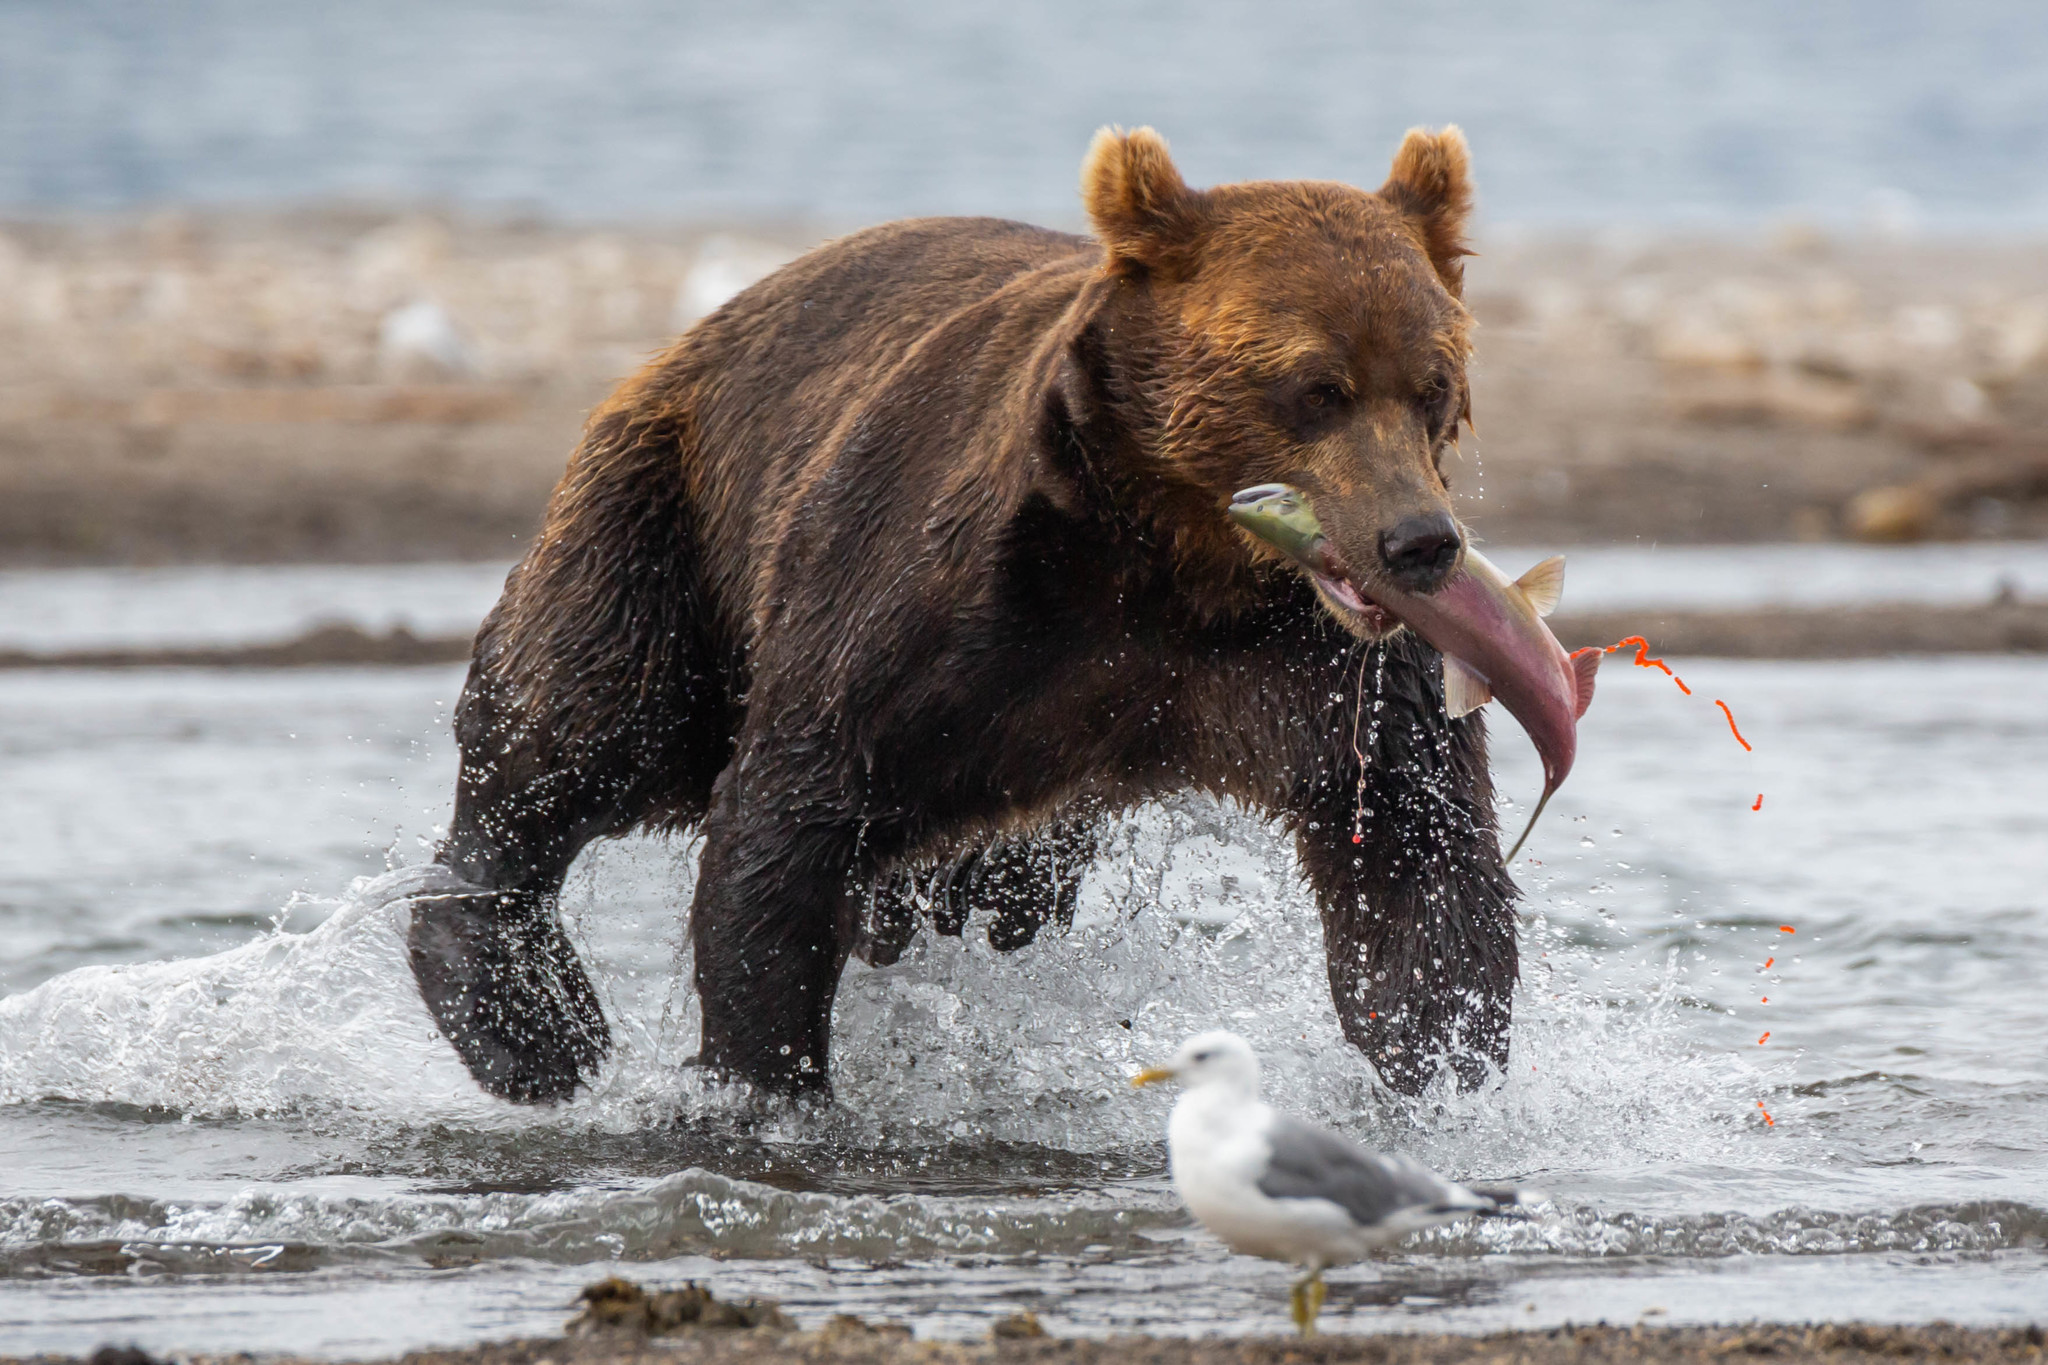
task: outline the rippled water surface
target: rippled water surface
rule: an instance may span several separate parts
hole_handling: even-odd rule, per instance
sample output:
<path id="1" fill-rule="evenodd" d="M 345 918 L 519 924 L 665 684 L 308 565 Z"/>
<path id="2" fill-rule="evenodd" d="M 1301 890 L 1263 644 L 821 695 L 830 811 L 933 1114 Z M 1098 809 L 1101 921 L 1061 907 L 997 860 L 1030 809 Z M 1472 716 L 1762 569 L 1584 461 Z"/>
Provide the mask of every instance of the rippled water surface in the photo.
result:
<path id="1" fill-rule="evenodd" d="M 502 562 L 394 565 L 292 565 L 0 570 L 0 648 L 52 652 L 96 649 L 246 644 L 278 641 L 338 621 L 378 632 L 401 626 L 423 636 L 470 632 L 496 599 L 510 565 Z M 2003 591 L 2027 599 L 2048 597 L 2048 542 L 1988 541 L 1883 547 L 1835 543 L 1756 545 L 1731 554 L 1725 547 L 1636 545 L 1571 548 L 1567 608 L 1576 611 L 1645 607 L 1714 609 L 1883 603 L 1977 604 Z M 1552 551 L 1488 545 L 1485 553 L 1511 572 L 1520 572 Z"/>
<path id="2" fill-rule="evenodd" d="M 949 211 L 1071 220 L 1080 151 L 1102 123 L 1154 124 L 1169 135 L 1193 181 L 1306 176 L 1378 184 L 1401 128 L 1456 121 L 1472 135 L 1494 221 L 1751 221 L 1777 213 L 2038 229 L 2048 218 L 2038 150 L 2048 126 L 2048 28 L 2028 0 L 1818 0 L 1653 7 L 1601 0 L 1554 6 L 1463 0 L 1421 8 L 1317 0 L 1003 4 L 988 0 L 793 0 L 773 6 L 645 0 L 586 5 L 478 1 L 142 5 L 123 0 L 0 5 L 0 204 L 33 209 L 344 198 L 531 205 L 570 217 L 814 213 L 850 223 Z"/>
<path id="3" fill-rule="evenodd" d="M 1061 1332 L 1280 1330 L 1288 1270 L 1228 1255 L 1187 1225 L 1163 1179 L 1164 1097 L 1123 1083 L 1193 1029 L 1225 1024 L 1255 1039 L 1278 1102 L 1465 1176 L 1533 1181 L 1554 1197 L 1531 1218 L 1436 1232 L 1333 1277 L 1332 1330 L 1467 1329 L 1579 1319 L 2023 1319 L 2048 1302 L 2048 1011 L 2041 813 L 2048 808 L 2048 660 L 1959 659 L 1853 664 L 1680 664 L 1691 699 L 1660 675 L 1611 663 L 1583 730 L 1581 764 L 1531 843 L 1514 1057 L 1485 1090 L 1409 1103 L 1381 1092 L 1339 1037 L 1326 997 L 1315 920 L 1283 843 L 1255 819 L 1199 804 L 1147 810 L 1122 825 L 1093 873 L 1074 929 L 1004 958 L 978 938 L 925 938 L 894 968 L 851 967 L 839 1007 L 835 1105 L 764 1115 L 684 1069 L 697 1029 L 679 930 L 695 849 L 637 841 L 602 846 L 580 864 L 565 899 L 620 1043 L 595 1093 L 560 1111 L 519 1110 L 483 1097 L 433 1030 L 404 968 L 402 894 L 446 810 L 453 759 L 445 724 L 459 669 L 0 674 L 0 1316 L 0 1340 L 17 1349 L 143 1345 L 364 1352 L 552 1329 L 580 1285 L 617 1266 L 642 1280 L 707 1279 L 721 1292 L 776 1295 L 801 1321 L 849 1310 L 963 1336 L 1021 1305 Z M 1495 722 L 1503 791 L 1533 795 L 1536 767 L 1518 730 Z M 1755 752 L 1738 747 L 1712 698 L 1729 702 Z"/>

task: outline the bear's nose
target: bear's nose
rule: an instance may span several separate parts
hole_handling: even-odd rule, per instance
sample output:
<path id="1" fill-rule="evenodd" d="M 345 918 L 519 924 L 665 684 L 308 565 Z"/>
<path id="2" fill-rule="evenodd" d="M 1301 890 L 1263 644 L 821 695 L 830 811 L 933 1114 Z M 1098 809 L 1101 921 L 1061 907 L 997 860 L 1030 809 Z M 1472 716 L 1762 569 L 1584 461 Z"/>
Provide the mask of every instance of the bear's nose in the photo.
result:
<path id="1" fill-rule="evenodd" d="M 1387 572 L 1402 589 L 1418 593 L 1429 593 L 1439 587 L 1450 573 L 1462 548 L 1462 536 L 1456 523 L 1446 511 L 1408 517 L 1380 534 L 1380 550 Z"/>

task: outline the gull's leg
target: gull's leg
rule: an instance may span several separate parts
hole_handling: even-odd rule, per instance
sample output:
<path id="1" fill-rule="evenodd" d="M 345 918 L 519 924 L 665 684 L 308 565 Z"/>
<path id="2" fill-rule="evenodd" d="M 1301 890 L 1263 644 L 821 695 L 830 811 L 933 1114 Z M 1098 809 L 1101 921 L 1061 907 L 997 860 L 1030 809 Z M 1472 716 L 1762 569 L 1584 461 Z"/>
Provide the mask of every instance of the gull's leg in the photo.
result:
<path id="1" fill-rule="evenodd" d="M 1309 1325 L 1309 1334 L 1313 1334 L 1322 1307 L 1326 1297 L 1326 1285 L 1322 1278 L 1322 1271 L 1319 1267 L 1309 1278 L 1304 1290 L 1308 1301 L 1307 1314 Z"/>
<path id="2" fill-rule="evenodd" d="M 1290 1294 L 1291 1316 L 1300 1334 L 1305 1338 L 1314 1336 L 1316 1320 L 1325 1299 L 1326 1289 L 1321 1279 L 1323 1266 L 1313 1267 L 1293 1283 Z"/>

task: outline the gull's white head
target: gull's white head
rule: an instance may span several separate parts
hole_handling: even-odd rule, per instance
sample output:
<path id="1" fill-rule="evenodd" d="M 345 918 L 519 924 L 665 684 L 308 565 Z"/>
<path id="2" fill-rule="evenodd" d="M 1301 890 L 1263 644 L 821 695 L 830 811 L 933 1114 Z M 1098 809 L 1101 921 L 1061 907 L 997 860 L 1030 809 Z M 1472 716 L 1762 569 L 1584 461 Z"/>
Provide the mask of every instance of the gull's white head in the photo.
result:
<path id="1" fill-rule="evenodd" d="M 1133 1078 L 1133 1085 L 1144 1085 L 1164 1080 L 1177 1080 L 1190 1090 L 1212 1086 L 1222 1086 L 1256 1097 L 1259 1084 L 1259 1063 L 1249 1044 L 1236 1034 L 1220 1030 L 1201 1034 L 1187 1040 L 1163 1066 L 1146 1070 Z"/>

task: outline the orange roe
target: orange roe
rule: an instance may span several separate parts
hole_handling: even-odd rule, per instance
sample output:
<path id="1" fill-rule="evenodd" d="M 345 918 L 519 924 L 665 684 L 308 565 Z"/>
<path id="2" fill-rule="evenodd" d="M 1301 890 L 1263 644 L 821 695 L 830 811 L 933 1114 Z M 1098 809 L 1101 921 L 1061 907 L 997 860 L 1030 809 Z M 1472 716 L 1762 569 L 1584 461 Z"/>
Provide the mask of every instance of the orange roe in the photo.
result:
<path id="1" fill-rule="evenodd" d="M 1649 656 L 1647 639 L 1639 635 L 1625 638 L 1612 645 L 1576 651 L 1573 656 L 1596 649 L 1601 653 L 1615 653 L 1631 646 L 1635 647 L 1634 664 L 1639 667 L 1654 667 L 1666 673 L 1686 696 L 1692 695 L 1692 690 L 1670 667 L 1663 659 Z M 1752 746 L 1741 733 L 1727 704 L 1717 698 L 1714 703 L 1723 710 L 1734 736 L 1746 751 L 1754 752 Z M 1763 796 L 1759 793 L 1751 807 L 1752 811 L 1761 811 Z"/>
<path id="2" fill-rule="evenodd" d="M 1724 701 L 1717 699 L 1713 703 L 1722 710 L 1727 718 L 1732 733 L 1746 751 L 1752 751 L 1752 746 L 1742 735 L 1737 727 L 1732 712 Z"/>
<path id="3" fill-rule="evenodd" d="M 1775 1121 L 1759 1099 L 1757 1103 L 1757 1107 L 1762 1114 L 1767 1126 L 1775 1127 Z"/>
<path id="4" fill-rule="evenodd" d="M 1656 667 L 1669 675 L 1684 694 L 1691 695 L 1691 690 L 1662 659 L 1649 657 L 1647 640 L 1640 636 L 1631 636 L 1602 649 L 1602 653 L 1613 653 L 1632 645 L 1636 646 L 1635 665 L 1639 667 Z"/>

